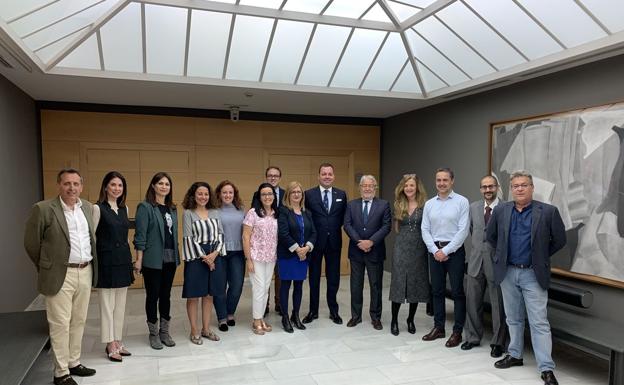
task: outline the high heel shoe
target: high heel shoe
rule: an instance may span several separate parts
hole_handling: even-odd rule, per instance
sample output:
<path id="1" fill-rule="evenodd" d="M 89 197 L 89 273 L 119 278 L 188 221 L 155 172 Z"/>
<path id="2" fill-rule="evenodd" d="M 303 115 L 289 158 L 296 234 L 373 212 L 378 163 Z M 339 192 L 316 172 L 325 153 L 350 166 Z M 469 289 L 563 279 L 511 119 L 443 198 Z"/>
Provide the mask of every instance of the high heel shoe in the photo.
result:
<path id="1" fill-rule="evenodd" d="M 294 327 L 300 330 L 305 330 L 306 328 L 304 324 L 302 322 L 299 317 L 299 313 L 293 311 L 290 320 L 291 322 Z"/>
<path id="2" fill-rule="evenodd" d="M 409 320 L 408 318 L 407 322 L 408 332 L 411 334 L 415 334 L 416 330 L 416 328 L 413 320 Z"/>
<path id="3" fill-rule="evenodd" d="M 256 324 L 252 323 L 251 328 L 254 334 L 260 335 L 264 335 L 265 333 L 261 323 L 260 324 Z"/>
<path id="4" fill-rule="evenodd" d="M 282 316 L 281 322 L 283 327 L 284 331 L 288 333 L 292 333 L 294 332 L 293 327 L 290 321 L 287 316 Z"/>
<path id="5" fill-rule="evenodd" d="M 118 351 L 117 350 L 111 351 L 110 352 L 107 345 L 105 348 L 105 352 L 107 355 L 109 360 L 113 362 L 122 362 L 122 358 Z"/>

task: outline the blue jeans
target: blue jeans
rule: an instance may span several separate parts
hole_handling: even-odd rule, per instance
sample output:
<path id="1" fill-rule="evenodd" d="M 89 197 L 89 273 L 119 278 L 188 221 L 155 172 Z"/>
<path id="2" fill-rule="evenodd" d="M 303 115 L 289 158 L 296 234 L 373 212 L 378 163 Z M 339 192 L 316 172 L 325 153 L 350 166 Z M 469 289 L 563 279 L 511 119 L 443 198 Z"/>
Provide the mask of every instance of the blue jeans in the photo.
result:
<path id="1" fill-rule="evenodd" d="M 222 321 L 226 320 L 228 315 L 233 316 L 236 310 L 242 292 L 245 270 L 245 260 L 243 251 L 239 250 L 235 251 L 228 250 L 226 257 L 219 257 L 224 259 L 224 269 L 221 269 L 223 275 L 227 282 L 227 288 L 224 295 L 214 296 L 214 304 L 216 311 L 218 320 Z"/>
<path id="2" fill-rule="evenodd" d="M 524 269 L 508 266 L 505 278 L 501 284 L 504 305 L 510 337 L 510 343 L 508 349 L 509 354 L 515 358 L 523 358 L 523 351 L 525 320 L 525 310 L 528 317 L 531 335 L 531 340 L 539 371 L 541 372 L 555 369 L 555 364 L 551 357 L 552 345 L 552 340 L 550 327 L 547 315 L 548 292 L 540 286 L 536 279 L 533 269 Z"/>

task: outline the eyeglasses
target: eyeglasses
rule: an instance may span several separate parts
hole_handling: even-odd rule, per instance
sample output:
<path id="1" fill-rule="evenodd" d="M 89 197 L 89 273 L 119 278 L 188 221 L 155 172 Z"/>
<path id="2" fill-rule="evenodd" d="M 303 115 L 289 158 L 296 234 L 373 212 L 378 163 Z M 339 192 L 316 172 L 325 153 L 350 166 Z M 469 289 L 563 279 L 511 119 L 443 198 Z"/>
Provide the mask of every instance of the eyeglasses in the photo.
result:
<path id="1" fill-rule="evenodd" d="M 361 184 L 360 187 L 362 188 L 375 189 L 377 186 L 374 184 Z"/>
<path id="2" fill-rule="evenodd" d="M 281 175 L 275 174 L 269 174 L 265 177 L 272 179 L 279 178 L 281 178 Z"/>
<path id="3" fill-rule="evenodd" d="M 497 188 L 499 186 L 497 185 L 481 185 L 480 188 L 482 190 L 492 190 Z"/>
<path id="4" fill-rule="evenodd" d="M 302 194 L 302 191 L 291 191 L 290 194 L 293 195 L 298 195 Z"/>
<path id="5" fill-rule="evenodd" d="M 531 186 L 534 186 L 531 184 L 512 184 L 511 186 L 512 190 L 525 189 L 526 189 Z"/>
<path id="6" fill-rule="evenodd" d="M 272 197 L 275 195 L 272 193 L 261 193 L 261 195 L 260 193 L 261 197 Z"/>

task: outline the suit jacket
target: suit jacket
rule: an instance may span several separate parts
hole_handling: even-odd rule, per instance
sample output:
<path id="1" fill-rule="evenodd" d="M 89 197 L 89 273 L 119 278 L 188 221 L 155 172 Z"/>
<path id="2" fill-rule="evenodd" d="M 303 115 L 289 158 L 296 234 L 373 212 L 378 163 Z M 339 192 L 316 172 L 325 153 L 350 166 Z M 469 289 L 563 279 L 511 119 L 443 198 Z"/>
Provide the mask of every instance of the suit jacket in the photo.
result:
<path id="1" fill-rule="evenodd" d="M 363 222 L 362 211 L 363 213 L 363 201 L 360 197 L 349 202 L 346 210 L 344 222 L 344 228 L 350 239 L 348 253 L 350 258 L 358 261 L 363 262 L 365 257 L 374 262 L 382 262 L 386 257 L 385 238 L 390 232 L 392 219 L 390 205 L 386 200 L 375 198 L 371 201 L 367 223 Z M 370 240 L 375 243 L 369 252 L 365 252 L 356 245 L 359 240 Z"/>
<path id="2" fill-rule="evenodd" d="M 480 200 L 471 203 L 469 208 L 470 222 L 471 248 L 470 254 L 466 257 L 467 265 L 467 274 L 473 277 L 477 277 L 482 267 L 485 275 L 488 280 L 493 280 L 493 276 L 492 257 L 494 250 L 486 238 L 486 228 L 484 218 L 484 210 L 485 204 L 484 200 Z M 499 198 L 499 202 L 497 206 L 504 202 Z"/>
<path id="3" fill-rule="evenodd" d="M 315 248 L 322 251 L 328 248 L 339 251 L 342 247 L 342 235 L 341 228 L 343 224 L 344 216 L 347 203 L 347 197 L 345 192 L 335 187 L 332 187 L 331 204 L 329 214 L 324 206 L 320 188 L 317 186 L 310 189 L 305 192 L 305 207 L 311 214 L 317 233 L 317 241 Z"/>
<path id="4" fill-rule="evenodd" d="M 278 207 L 281 207 L 284 201 L 285 195 L 285 190 L 282 188 L 278 186 L 279 194 L 279 203 Z M 252 202 L 250 206 L 251 207 L 253 207 L 253 202 L 257 200 L 258 198 L 258 191 L 255 191 L 252 197 Z"/>
<path id="5" fill-rule="evenodd" d="M 142 201 L 137 207 L 135 218 L 135 231 L 134 240 L 135 250 L 143 250 L 142 266 L 155 269 L 162 269 L 164 244 L 165 240 L 165 224 L 160 209 L 146 201 Z M 177 210 L 172 207 L 171 214 L 173 223 L 172 227 L 176 265 L 179 265 L 178 226 Z"/>
<path id="6" fill-rule="evenodd" d="M 62 286 L 66 276 L 70 250 L 69 231 L 59 196 L 53 199 L 39 202 L 33 206 L 30 216 L 26 224 L 24 239 L 24 245 L 27 253 L 38 271 L 38 292 L 44 295 L 54 295 L 58 293 Z M 91 203 L 81 199 L 82 204 L 81 208 L 86 218 L 89 229 L 93 272 L 92 285 L 97 286 L 97 268 L 98 264 L 96 254 L 95 231 L 93 221 L 93 207 Z"/>
<path id="7" fill-rule="evenodd" d="M 531 235 L 531 263 L 538 282 L 543 289 L 548 289 L 550 282 L 550 257 L 566 244 L 565 226 L 556 207 L 533 199 Z M 493 211 L 490 221 L 487 227 L 487 240 L 495 249 L 493 260 L 495 283 L 500 284 L 505 277 L 507 270 L 508 242 L 512 210 L 514 209 L 514 202 L 505 202 L 497 205 Z"/>
<path id="8" fill-rule="evenodd" d="M 278 237 L 277 258 L 289 258 L 298 257 L 295 251 L 300 244 L 300 229 L 294 212 L 282 205 L 278 219 Z M 309 244 L 311 252 L 317 239 L 317 233 L 310 214 L 307 210 L 302 212 L 304 224 L 304 246 Z"/>

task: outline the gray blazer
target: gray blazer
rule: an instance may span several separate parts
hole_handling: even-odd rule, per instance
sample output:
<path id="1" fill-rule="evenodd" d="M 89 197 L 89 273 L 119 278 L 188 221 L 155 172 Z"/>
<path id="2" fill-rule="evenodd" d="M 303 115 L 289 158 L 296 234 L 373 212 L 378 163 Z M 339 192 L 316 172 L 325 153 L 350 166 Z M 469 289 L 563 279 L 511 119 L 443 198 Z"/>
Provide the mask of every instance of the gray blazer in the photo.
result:
<path id="1" fill-rule="evenodd" d="M 137 210 L 135 216 L 135 222 L 136 226 L 134 238 L 135 250 L 143 250 L 142 266 L 154 269 L 162 269 L 164 248 L 165 227 L 163 218 L 158 206 L 154 206 L 147 201 L 143 201 L 137 206 Z M 178 244 L 178 229 L 177 210 L 172 208 L 171 213 L 173 224 L 172 230 L 173 234 L 175 257 L 175 262 L 178 266 L 180 262 Z"/>
<path id="2" fill-rule="evenodd" d="M 550 280 L 550 257 L 559 250 L 565 246 L 566 242 L 565 226 L 556 207 L 533 199 L 531 238 L 531 252 L 532 266 L 539 284 L 545 290 L 549 288 Z M 499 284 L 504 280 L 507 270 L 508 241 L 512 209 L 514 208 L 514 202 L 506 202 L 498 204 L 493 212 L 486 230 L 488 242 L 495 248 L 493 263 L 495 283 Z"/>
<path id="3" fill-rule="evenodd" d="M 487 242 L 486 235 L 486 228 L 484 220 L 484 200 L 480 200 L 471 203 L 469 208 L 470 222 L 471 248 L 470 254 L 466 258 L 468 275 L 477 278 L 482 266 L 487 280 L 493 280 L 493 269 L 491 260 L 494 250 L 491 245 Z M 497 206 L 503 203 L 499 197 L 499 202 Z"/>

